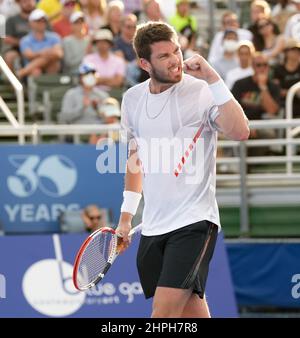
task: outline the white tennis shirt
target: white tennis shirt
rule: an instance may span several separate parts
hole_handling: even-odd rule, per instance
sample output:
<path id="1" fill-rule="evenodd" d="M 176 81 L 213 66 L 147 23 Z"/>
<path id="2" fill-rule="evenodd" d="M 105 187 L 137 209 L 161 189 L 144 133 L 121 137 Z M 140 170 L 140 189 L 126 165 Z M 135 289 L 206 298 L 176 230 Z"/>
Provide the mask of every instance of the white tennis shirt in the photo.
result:
<path id="1" fill-rule="evenodd" d="M 219 113 L 216 105 L 214 105 L 212 94 L 206 82 L 184 74 L 181 81 L 159 94 L 151 94 L 149 88 L 150 79 L 131 88 L 123 95 L 121 121 L 123 140 L 137 145 L 138 155 L 142 163 L 143 171 L 143 193 L 145 202 L 142 221 L 143 225 L 142 234 L 146 236 L 161 235 L 202 220 L 208 220 L 220 226 L 219 214 L 215 194 L 216 174 L 217 129 L 214 122 Z M 200 127 L 202 127 L 201 136 L 196 140 L 192 141 Z"/>

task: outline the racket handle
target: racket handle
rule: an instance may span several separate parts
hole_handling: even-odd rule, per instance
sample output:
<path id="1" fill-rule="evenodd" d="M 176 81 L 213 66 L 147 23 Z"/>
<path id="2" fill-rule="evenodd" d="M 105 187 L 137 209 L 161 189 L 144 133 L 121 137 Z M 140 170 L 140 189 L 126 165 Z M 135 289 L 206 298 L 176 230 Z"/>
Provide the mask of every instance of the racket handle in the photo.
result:
<path id="1" fill-rule="evenodd" d="M 142 223 L 140 223 L 140 224 L 131 229 L 128 235 L 129 236 L 131 236 L 135 233 L 139 231 L 141 231 L 142 227 Z"/>

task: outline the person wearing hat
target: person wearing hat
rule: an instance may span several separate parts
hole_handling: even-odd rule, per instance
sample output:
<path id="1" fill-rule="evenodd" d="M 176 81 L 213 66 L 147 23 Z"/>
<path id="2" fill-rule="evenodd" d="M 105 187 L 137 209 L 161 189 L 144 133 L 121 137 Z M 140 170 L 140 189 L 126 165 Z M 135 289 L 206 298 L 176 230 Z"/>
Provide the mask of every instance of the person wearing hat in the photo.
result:
<path id="1" fill-rule="evenodd" d="M 79 84 L 74 88 L 69 89 L 65 94 L 63 98 L 61 112 L 59 115 L 59 122 L 63 123 L 82 124 L 96 124 L 103 123 L 103 118 L 99 116 L 99 110 L 104 99 L 108 97 L 107 94 L 96 86 L 97 79 L 96 78 L 96 70 L 94 66 L 83 62 L 79 67 L 78 71 L 79 79 Z"/>
<path id="2" fill-rule="evenodd" d="M 183 35 L 187 38 L 188 38 L 191 49 L 195 49 L 196 35 L 198 27 L 198 26 L 196 18 L 190 14 L 190 1 L 188 0 L 176 0 L 176 14 L 170 18 L 169 23 L 174 27 L 177 32 Z"/>
<path id="3" fill-rule="evenodd" d="M 64 54 L 63 63 L 63 69 L 65 73 L 72 74 L 76 72 L 84 57 L 89 46 L 90 40 L 89 36 L 87 34 L 87 29 L 85 23 L 84 14 L 79 11 L 71 13 L 70 19 L 72 31 L 71 35 L 64 38 L 62 42 Z"/>
<path id="4" fill-rule="evenodd" d="M 47 17 L 44 11 L 40 9 L 34 9 L 29 16 L 29 20 L 31 31 L 30 33 L 22 38 L 20 42 L 20 49 L 25 65 L 25 67 L 21 69 L 16 73 L 19 78 L 22 78 L 26 76 L 37 76 L 43 73 L 55 73 L 59 72 L 61 66 L 60 62 L 63 56 L 63 52 L 60 37 L 55 33 L 46 30 L 47 26 Z"/>
<path id="5" fill-rule="evenodd" d="M 275 83 L 277 83 L 280 87 L 280 105 L 284 110 L 286 97 L 288 91 L 291 86 L 300 81 L 300 42 L 294 39 L 288 39 L 284 51 L 284 63 L 281 65 L 277 65 L 274 69 L 273 78 Z M 293 106 L 293 117 L 300 118 L 300 92 L 294 97 Z"/>
<path id="6" fill-rule="evenodd" d="M 75 10 L 76 1 L 74 0 L 61 0 L 62 7 L 61 16 L 61 17 L 52 24 L 53 31 L 54 31 L 58 34 L 63 38 L 71 34 L 72 32 L 72 26 L 70 21 L 70 17 Z"/>
<path id="7" fill-rule="evenodd" d="M 93 42 L 97 52 L 87 55 L 82 62 L 91 64 L 95 67 L 98 77 L 97 81 L 97 85 L 103 90 L 108 91 L 112 88 L 119 88 L 123 85 L 125 77 L 126 65 L 124 60 L 120 57 L 116 55 L 112 52 L 113 42 L 113 36 L 110 30 L 106 29 L 100 29 L 94 33 L 93 38 Z"/>

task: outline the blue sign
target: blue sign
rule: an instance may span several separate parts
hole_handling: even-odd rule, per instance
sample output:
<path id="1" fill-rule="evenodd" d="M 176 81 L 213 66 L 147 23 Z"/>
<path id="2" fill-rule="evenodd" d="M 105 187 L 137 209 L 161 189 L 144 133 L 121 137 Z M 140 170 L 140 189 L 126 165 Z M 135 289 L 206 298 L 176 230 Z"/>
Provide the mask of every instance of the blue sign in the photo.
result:
<path id="1" fill-rule="evenodd" d="M 114 223 L 118 220 L 124 182 L 124 169 L 126 160 L 126 150 L 124 144 L 120 149 L 125 150 L 119 153 L 119 144 L 112 147 L 117 153 L 111 157 L 113 163 L 106 163 L 105 150 L 104 146 L 98 149 L 94 146 L 86 145 L 44 145 L 39 146 L 0 146 L 1 169 L 0 182 L 0 221 L 3 225 L 6 232 L 15 233 L 54 232 L 59 231 L 58 217 L 63 210 L 78 210 L 89 204 L 96 204 L 102 207 L 111 209 L 114 217 Z M 125 154 L 125 158 L 118 159 L 120 153 Z"/>
<path id="2" fill-rule="evenodd" d="M 0 237 L 0 271 L 6 282 L 5 292 L 0 293 L 6 297 L 0 297 L 0 317 L 92 317 L 103 318 L 130 317 L 134 318 L 143 317 L 150 317 L 152 300 L 145 300 L 139 280 L 136 267 L 136 255 L 140 237 L 136 234 L 131 245 L 125 253 L 119 256 L 103 281 L 93 289 L 86 292 L 80 292 L 75 289 L 72 282 L 72 267 L 76 253 L 85 237 L 80 234 L 55 235 L 23 236 L 6 236 Z M 237 313 L 234 296 L 222 234 L 218 240 L 211 266 L 206 295 L 212 316 L 217 317 L 236 317 Z"/>
<path id="3" fill-rule="evenodd" d="M 271 306 L 291 308 L 300 308 L 300 243 L 256 243 L 244 244 L 229 244 L 227 245 L 234 286 L 236 293 L 238 304 L 246 306 L 263 306 L 261 307 Z"/>

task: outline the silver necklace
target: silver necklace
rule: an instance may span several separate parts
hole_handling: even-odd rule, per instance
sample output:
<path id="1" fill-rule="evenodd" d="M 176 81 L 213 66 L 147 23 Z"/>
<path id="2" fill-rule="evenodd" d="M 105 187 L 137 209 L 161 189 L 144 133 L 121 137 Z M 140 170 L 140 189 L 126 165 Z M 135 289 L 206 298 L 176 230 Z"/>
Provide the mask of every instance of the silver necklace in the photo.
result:
<path id="1" fill-rule="evenodd" d="M 174 91 L 175 87 L 175 85 L 174 84 L 167 98 L 160 111 L 154 116 L 150 116 L 148 110 L 148 103 L 149 91 L 151 90 L 147 91 L 146 100 L 146 115 L 149 119 L 153 119 L 152 120 L 157 118 L 164 110 L 171 96 Z"/>

